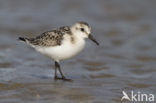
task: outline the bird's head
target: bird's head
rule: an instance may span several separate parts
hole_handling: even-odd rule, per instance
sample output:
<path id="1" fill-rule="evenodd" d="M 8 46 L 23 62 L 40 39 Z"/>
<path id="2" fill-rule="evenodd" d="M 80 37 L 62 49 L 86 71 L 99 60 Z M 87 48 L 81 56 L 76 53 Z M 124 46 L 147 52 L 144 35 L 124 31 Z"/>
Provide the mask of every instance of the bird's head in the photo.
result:
<path id="1" fill-rule="evenodd" d="M 99 44 L 91 34 L 91 28 L 88 23 L 84 22 L 80 21 L 82 22 L 78 22 L 71 26 L 71 29 L 72 33 L 84 39 L 87 38 L 88 38 L 94 42 L 98 45 L 99 45 Z"/>

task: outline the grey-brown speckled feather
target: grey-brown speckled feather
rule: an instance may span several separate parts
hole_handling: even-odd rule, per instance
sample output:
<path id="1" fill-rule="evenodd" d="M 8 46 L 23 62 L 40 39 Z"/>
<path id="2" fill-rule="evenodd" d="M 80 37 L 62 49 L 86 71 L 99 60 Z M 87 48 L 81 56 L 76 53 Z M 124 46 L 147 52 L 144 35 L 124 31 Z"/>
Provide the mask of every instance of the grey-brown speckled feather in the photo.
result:
<path id="1" fill-rule="evenodd" d="M 43 46 L 41 47 L 46 46 L 44 47 L 54 46 L 61 45 L 61 41 L 63 40 L 63 35 L 66 34 L 71 35 L 72 34 L 69 26 L 65 26 L 61 27 L 57 29 L 50 31 L 45 32 L 43 33 L 39 36 L 38 36 L 35 38 L 28 39 L 29 43 L 33 45 L 39 46 Z"/>

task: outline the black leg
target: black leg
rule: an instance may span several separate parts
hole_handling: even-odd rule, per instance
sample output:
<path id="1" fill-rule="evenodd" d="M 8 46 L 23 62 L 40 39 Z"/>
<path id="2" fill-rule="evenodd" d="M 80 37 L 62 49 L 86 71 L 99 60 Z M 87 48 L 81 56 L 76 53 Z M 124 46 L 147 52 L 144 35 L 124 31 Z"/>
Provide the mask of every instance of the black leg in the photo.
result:
<path id="1" fill-rule="evenodd" d="M 56 69 L 57 70 L 58 69 L 61 75 L 61 78 L 59 78 L 56 76 L 55 77 L 55 79 L 60 79 L 68 81 L 73 81 L 70 79 L 66 79 L 61 70 L 61 68 L 58 62 L 55 61 L 55 72 L 56 74 L 54 75 L 57 75 Z"/>
<path id="2" fill-rule="evenodd" d="M 63 79 L 64 78 L 65 78 L 61 70 L 59 63 L 55 61 L 55 67 L 58 68 L 59 71 Z"/>
<path id="3" fill-rule="evenodd" d="M 57 75 L 57 66 L 55 62 L 55 74 L 54 78 L 57 79 L 58 78 Z"/>

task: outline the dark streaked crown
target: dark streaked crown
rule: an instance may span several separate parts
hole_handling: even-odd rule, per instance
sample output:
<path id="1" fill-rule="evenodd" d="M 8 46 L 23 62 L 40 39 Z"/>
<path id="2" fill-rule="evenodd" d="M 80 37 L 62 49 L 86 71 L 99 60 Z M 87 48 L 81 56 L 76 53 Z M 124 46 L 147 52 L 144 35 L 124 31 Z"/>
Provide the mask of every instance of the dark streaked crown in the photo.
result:
<path id="1" fill-rule="evenodd" d="M 88 23 L 83 21 L 79 21 L 78 23 L 85 25 L 89 27 L 89 24 Z"/>

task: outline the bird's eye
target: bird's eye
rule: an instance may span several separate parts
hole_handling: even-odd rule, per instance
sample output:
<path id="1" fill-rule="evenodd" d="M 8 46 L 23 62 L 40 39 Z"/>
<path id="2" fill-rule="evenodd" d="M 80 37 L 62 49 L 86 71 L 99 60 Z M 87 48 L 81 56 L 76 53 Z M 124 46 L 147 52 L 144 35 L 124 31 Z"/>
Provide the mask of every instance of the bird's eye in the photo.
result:
<path id="1" fill-rule="evenodd" d="M 81 28 L 81 31 L 84 32 L 84 28 Z"/>

